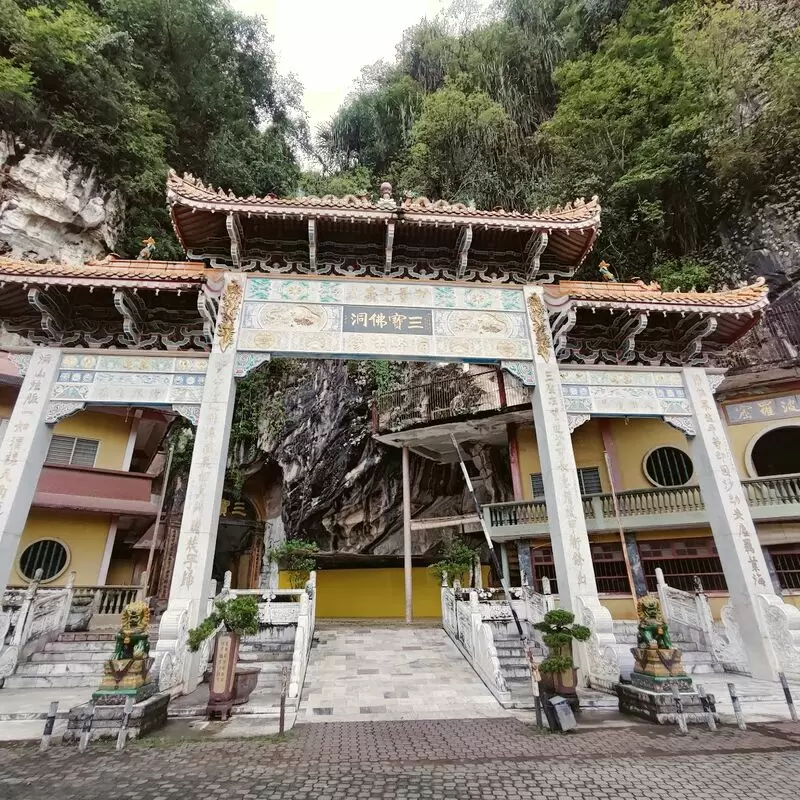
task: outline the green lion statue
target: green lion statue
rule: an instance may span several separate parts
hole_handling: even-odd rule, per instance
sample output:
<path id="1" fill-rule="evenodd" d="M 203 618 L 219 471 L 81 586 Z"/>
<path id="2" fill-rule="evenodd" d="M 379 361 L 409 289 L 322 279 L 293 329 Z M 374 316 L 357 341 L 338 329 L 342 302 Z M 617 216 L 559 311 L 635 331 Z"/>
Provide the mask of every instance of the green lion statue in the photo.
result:
<path id="1" fill-rule="evenodd" d="M 121 627 L 115 638 L 115 651 L 112 659 L 118 660 L 135 658 L 140 659 L 147 658 L 149 654 L 149 636 L 150 610 L 147 604 L 143 602 L 134 602 L 127 605 L 121 613 Z"/>
<path id="2" fill-rule="evenodd" d="M 641 648 L 650 647 L 654 645 L 659 649 L 673 649 L 668 627 L 664 619 L 659 600 L 651 595 L 640 598 L 637 604 L 637 610 L 639 619 L 637 645 Z"/>

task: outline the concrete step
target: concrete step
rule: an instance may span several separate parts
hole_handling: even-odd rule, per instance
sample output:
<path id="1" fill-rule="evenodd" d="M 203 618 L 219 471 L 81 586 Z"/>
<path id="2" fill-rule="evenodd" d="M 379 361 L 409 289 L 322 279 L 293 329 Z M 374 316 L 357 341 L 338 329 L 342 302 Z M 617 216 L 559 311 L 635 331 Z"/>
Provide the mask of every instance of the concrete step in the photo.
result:
<path id="1" fill-rule="evenodd" d="M 261 651 L 245 651 L 239 650 L 239 661 L 258 663 L 291 663 L 293 655 L 293 651 L 281 651 L 277 652 Z"/>
<path id="2" fill-rule="evenodd" d="M 5 678 L 4 689 L 60 689 L 92 687 L 96 688 L 100 683 L 101 675 L 89 674 L 67 674 L 46 676 L 34 675 L 23 675 L 15 674 Z"/>
<path id="3" fill-rule="evenodd" d="M 115 638 L 115 633 L 111 631 L 103 632 L 96 631 L 92 632 L 67 632 L 59 634 L 57 642 L 113 642 Z"/>
<path id="4" fill-rule="evenodd" d="M 103 661 L 84 661 L 77 661 L 50 663 L 25 662 L 18 665 L 14 676 L 24 676 L 28 677 L 39 676 L 47 677 L 69 675 L 103 675 Z"/>
<path id="5" fill-rule="evenodd" d="M 57 641 L 48 643 L 45 647 L 43 652 L 50 654 L 96 653 L 103 653 L 108 659 L 113 653 L 115 646 L 113 640 L 91 641 L 76 642 L 72 641 L 63 641 L 59 640 Z M 152 651 L 154 648 L 154 644 L 151 639 L 150 647 Z"/>
<path id="6" fill-rule="evenodd" d="M 109 659 L 113 655 L 113 651 L 106 648 L 103 650 L 76 650 L 56 652 L 45 651 L 33 654 L 28 663 L 45 663 L 52 664 L 82 662 L 97 662 L 101 663 Z"/>

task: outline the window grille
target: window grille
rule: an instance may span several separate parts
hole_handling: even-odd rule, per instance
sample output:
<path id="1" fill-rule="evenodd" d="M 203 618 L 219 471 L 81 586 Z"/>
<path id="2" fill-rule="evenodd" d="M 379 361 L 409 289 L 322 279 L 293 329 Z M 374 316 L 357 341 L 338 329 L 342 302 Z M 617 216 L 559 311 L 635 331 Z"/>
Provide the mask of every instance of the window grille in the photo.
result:
<path id="1" fill-rule="evenodd" d="M 56 540 L 44 539 L 33 543 L 24 550 L 19 560 L 19 572 L 28 580 L 34 579 L 36 571 L 41 568 L 42 572 L 41 580 L 47 581 L 56 577 L 67 567 L 68 554 L 64 545 Z"/>
<path id="2" fill-rule="evenodd" d="M 581 495 L 589 495 L 602 493 L 602 489 L 600 477 L 600 472 L 598 467 L 582 467 L 577 469 L 578 482 Z M 544 488 L 543 484 L 542 473 L 534 473 L 530 475 L 532 494 L 534 500 L 544 499 Z"/>
<path id="3" fill-rule="evenodd" d="M 800 543 L 786 545 L 772 546 L 768 547 L 769 552 L 782 589 L 792 591 L 800 591 Z"/>
<path id="4" fill-rule="evenodd" d="M 689 592 L 695 589 L 694 576 L 698 576 L 705 591 L 727 591 L 727 586 L 719 557 L 711 537 L 676 540 L 640 541 L 638 544 L 641 561 L 649 592 L 655 593 L 657 589 L 655 570 L 660 566 L 668 585 Z"/>
<path id="5" fill-rule="evenodd" d="M 669 446 L 655 448 L 646 458 L 644 467 L 645 473 L 649 480 L 657 486 L 670 487 L 685 485 L 693 475 L 693 465 L 689 456 L 680 449 Z"/>
<path id="6" fill-rule="evenodd" d="M 629 594 L 630 590 L 624 558 L 620 543 L 591 543 L 590 545 L 598 592 L 606 594 Z M 531 548 L 532 565 L 535 591 L 542 592 L 542 577 L 550 578 L 551 590 L 555 595 L 558 591 L 555 568 L 553 560 L 552 548 L 548 547 Z"/>
<path id="7" fill-rule="evenodd" d="M 56 465 L 70 465 L 88 467 L 94 467 L 100 441 L 59 435 L 53 435 L 44 463 Z"/>

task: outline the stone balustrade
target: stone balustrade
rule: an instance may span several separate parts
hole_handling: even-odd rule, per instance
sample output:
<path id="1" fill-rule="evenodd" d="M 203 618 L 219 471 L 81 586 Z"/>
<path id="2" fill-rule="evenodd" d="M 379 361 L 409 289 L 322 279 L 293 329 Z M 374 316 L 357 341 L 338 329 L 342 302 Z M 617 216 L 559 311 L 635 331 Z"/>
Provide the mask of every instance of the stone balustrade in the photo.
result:
<path id="1" fill-rule="evenodd" d="M 617 531 L 621 522 L 623 529 L 640 531 L 708 524 L 704 501 L 699 486 L 681 486 L 670 488 L 653 488 L 624 491 L 616 493 L 616 509 L 613 495 L 609 493 L 582 497 L 582 503 L 588 532 Z M 775 521 L 800 517 L 800 474 L 752 479 L 741 481 L 754 521 Z M 545 500 L 528 500 L 484 505 L 484 514 L 493 539 L 499 540 L 548 534 L 548 517 Z"/>

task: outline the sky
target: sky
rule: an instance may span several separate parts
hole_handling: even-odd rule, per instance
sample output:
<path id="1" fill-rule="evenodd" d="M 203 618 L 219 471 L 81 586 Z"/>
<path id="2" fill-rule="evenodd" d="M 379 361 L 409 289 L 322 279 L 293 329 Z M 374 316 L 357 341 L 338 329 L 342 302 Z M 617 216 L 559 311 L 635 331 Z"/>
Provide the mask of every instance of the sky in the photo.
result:
<path id="1" fill-rule="evenodd" d="M 274 40 L 279 69 L 282 74 L 294 73 L 304 86 L 304 104 L 309 116 L 312 135 L 318 126 L 332 117 L 352 88 L 363 67 L 381 59 L 392 60 L 403 32 L 425 16 L 432 17 L 450 5 L 450 0 L 231 0 L 233 6 L 246 13 L 264 15 Z"/>

